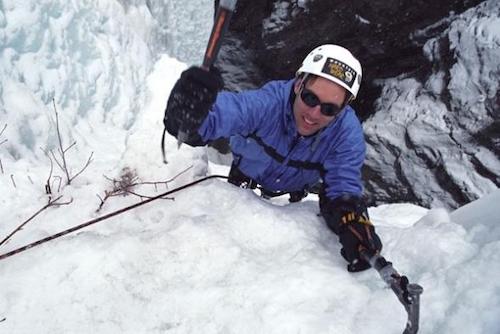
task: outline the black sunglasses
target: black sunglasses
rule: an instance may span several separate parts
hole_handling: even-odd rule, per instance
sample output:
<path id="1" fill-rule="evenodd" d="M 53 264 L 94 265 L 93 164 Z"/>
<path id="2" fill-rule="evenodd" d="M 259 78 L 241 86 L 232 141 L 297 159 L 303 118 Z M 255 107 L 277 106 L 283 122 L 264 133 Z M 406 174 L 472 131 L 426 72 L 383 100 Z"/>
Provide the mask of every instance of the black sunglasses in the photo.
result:
<path id="1" fill-rule="evenodd" d="M 308 106 L 312 108 L 320 104 L 320 110 L 323 115 L 330 117 L 338 115 L 342 111 L 343 107 L 332 103 L 322 103 L 316 95 L 311 91 L 305 88 L 303 84 L 301 89 L 300 96 L 303 102 Z"/>

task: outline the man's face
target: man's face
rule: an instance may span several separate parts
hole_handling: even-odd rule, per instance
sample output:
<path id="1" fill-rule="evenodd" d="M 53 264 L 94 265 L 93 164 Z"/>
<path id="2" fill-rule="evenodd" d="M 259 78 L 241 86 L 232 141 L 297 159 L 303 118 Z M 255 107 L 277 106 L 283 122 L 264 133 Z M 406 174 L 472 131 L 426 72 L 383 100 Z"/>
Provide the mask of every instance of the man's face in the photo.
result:
<path id="1" fill-rule="evenodd" d="M 321 103 L 331 103 L 338 106 L 342 106 L 346 96 L 346 90 L 342 87 L 333 82 L 321 77 L 315 77 L 308 80 L 306 84 L 302 85 L 302 80 L 295 80 L 294 89 L 296 96 L 293 106 L 293 111 L 297 129 L 299 134 L 303 136 L 308 136 L 313 134 L 325 127 L 334 120 L 335 116 L 326 116 L 321 111 L 321 107 L 319 104 L 313 107 L 307 106 L 301 97 L 301 92 L 305 89 L 316 96 Z"/>

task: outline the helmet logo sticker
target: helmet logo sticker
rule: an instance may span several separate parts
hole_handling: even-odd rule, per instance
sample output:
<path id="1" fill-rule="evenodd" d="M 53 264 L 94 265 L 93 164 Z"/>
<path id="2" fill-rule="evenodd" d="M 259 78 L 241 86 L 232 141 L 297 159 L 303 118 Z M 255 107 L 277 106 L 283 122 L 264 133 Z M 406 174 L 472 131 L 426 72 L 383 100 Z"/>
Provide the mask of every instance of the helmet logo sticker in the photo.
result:
<path id="1" fill-rule="evenodd" d="M 343 83 L 347 85 L 348 87 L 352 87 L 354 83 L 357 76 L 358 76 L 355 70 L 348 65 L 336 59 L 331 58 L 327 58 L 324 66 L 322 72 L 331 76 L 339 80 Z"/>
<path id="2" fill-rule="evenodd" d="M 323 55 L 319 54 L 315 55 L 313 58 L 313 62 L 316 62 L 322 59 L 323 57 Z"/>
<path id="3" fill-rule="evenodd" d="M 352 82 L 353 77 L 352 73 L 347 71 L 345 72 L 344 73 L 346 80 L 350 82 L 351 80 Z"/>

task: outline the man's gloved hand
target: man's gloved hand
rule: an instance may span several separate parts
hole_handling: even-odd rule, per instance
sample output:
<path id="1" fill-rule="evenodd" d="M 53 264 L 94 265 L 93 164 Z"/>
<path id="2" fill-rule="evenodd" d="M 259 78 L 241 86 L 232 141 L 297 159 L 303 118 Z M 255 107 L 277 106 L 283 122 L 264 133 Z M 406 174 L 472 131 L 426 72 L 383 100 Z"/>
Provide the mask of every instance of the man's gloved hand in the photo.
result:
<path id="1" fill-rule="evenodd" d="M 199 128 L 207 116 L 210 109 L 216 99 L 218 93 L 223 87 L 223 81 L 218 69 L 212 68 L 209 72 L 199 67 L 191 67 L 183 72 L 173 88 L 167 103 L 164 120 L 164 124 L 168 132 L 177 138 L 179 131 L 183 131 L 188 135 L 187 142 L 201 140 L 197 133 Z"/>
<path id="2" fill-rule="evenodd" d="M 364 260 L 360 258 L 360 249 L 364 247 L 372 252 L 379 253 L 382 248 L 382 244 L 380 239 L 376 233 L 374 227 L 367 217 L 363 212 L 360 216 L 354 212 L 348 212 L 343 215 L 341 221 L 341 225 L 339 228 L 339 241 L 342 245 L 341 254 L 349 263 L 347 267 L 348 271 L 353 272 L 361 271 L 370 268 L 370 264 Z"/>
<path id="3" fill-rule="evenodd" d="M 371 267 L 369 263 L 360 258 L 360 249 L 365 248 L 374 253 L 379 253 L 382 248 L 382 243 L 369 219 L 366 208 L 362 200 L 356 197 L 350 196 L 342 196 L 332 201 L 320 197 L 320 205 L 321 211 L 330 229 L 339 236 L 339 241 L 342 245 L 341 254 L 349 263 L 347 267 L 348 271 L 353 272 L 363 271 Z"/>

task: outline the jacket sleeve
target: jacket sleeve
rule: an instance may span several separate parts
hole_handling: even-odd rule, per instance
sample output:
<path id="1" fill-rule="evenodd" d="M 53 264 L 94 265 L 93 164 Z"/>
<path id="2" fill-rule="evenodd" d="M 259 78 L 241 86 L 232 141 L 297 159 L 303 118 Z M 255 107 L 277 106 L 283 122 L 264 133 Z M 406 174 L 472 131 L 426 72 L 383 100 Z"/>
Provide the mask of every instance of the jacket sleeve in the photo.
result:
<path id="1" fill-rule="evenodd" d="M 204 122 L 198 132 L 205 142 L 221 138 L 227 138 L 235 134 L 246 135 L 252 133 L 263 124 L 268 116 L 275 112 L 279 106 L 283 101 L 276 83 L 271 82 L 259 89 L 246 91 L 241 93 L 223 92 L 218 94 L 216 101 Z"/>
<path id="2" fill-rule="evenodd" d="M 363 190 L 361 175 L 361 170 L 365 159 L 366 147 L 362 127 L 352 110 L 342 119 L 343 123 L 340 129 L 338 144 L 330 152 L 324 164 L 325 172 L 324 178 L 325 192 L 326 199 L 332 200 L 345 195 L 361 198 Z"/>

